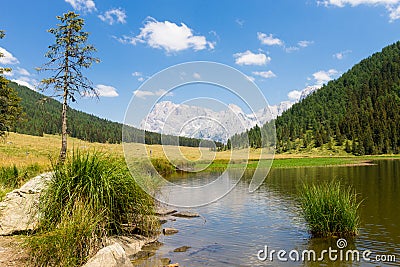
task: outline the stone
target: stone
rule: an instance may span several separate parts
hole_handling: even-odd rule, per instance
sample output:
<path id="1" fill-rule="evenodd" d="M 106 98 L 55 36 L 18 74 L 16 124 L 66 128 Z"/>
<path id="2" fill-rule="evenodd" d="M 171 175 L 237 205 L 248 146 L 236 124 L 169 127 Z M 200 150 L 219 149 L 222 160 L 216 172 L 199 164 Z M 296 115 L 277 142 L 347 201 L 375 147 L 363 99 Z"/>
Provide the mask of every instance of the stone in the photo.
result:
<path id="1" fill-rule="evenodd" d="M 4 199 L 0 204 L 0 235 L 10 235 L 17 233 L 35 230 L 38 225 L 38 215 L 37 211 L 40 193 L 46 185 L 46 182 L 50 180 L 52 176 L 51 171 L 40 175 L 33 178 L 23 185 L 20 189 L 16 189 L 6 195 Z"/>
<path id="2" fill-rule="evenodd" d="M 160 216 L 164 216 L 172 214 L 177 212 L 177 210 L 164 207 L 158 207 L 156 210 L 156 215 Z"/>
<path id="3" fill-rule="evenodd" d="M 178 248 L 177 248 L 172 251 L 174 252 L 185 252 L 192 247 L 188 246 L 183 246 Z"/>
<path id="4" fill-rule="evenodd" d="M 192 218 L 199 217 L 201 216 L 197 213 L 195 212 L 181 211 L 183 212 L 179 212 L 172 214 L 172 216 L 179 217 L 188 218 Z"/>
<path id="5" fill-rule="evenodd" d="M 117 243 L 113 244 L 105 247 L 99 250 L 87 263 L 82 266 L 84 267 L 133 267 L 133 265 L 126 254 L 122 246 Z"/>
<path id="6" fill-rule="evenodd" d="M 134 258 L 134 255 L 141 251 L 143 246 L 150 243 L 154 242 L 157 238 L 156 237 L 152 238 L 148 238 L 140 235 L 135 235 L 131 237 L 123 236 L 115 236 L 108 238 L 107 243 L 108 244 L 118 243 L 124 250 L 128 258 Z"/>
<path id="7" fill-rule="evenodd" d="M 166 235 L 171 235 L 175 234 L 179 232 L 177 229 L 173 228 L 164 228 L 163 230 L 163 234 Z"/>

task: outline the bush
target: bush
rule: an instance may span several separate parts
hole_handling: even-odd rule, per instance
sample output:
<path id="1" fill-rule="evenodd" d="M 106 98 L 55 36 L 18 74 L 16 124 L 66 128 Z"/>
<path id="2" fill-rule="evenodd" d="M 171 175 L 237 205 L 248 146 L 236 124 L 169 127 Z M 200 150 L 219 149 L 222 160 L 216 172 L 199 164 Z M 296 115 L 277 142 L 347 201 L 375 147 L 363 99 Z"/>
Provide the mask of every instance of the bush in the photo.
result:
<path id="1" fill-rule="evenodd" d="M 357 234 L 360 220 L 357 211 L 361 202 L 357 200 L 357 195 L 351 191 L 353 191 L 351 187 L 344 188 L 339 181 L 332 181 L 317 185 L 308 185 L 304 184 L 300 189 L 300 201 L 304 217 L 309 226 L 311 234 L 315 237 L 340 236 L 349 236 Z"/>
<path id="2" fill-rule="evenodd" d="M 40 229 L 37 235 L 32 237 L 28 242 L 33 257 L 38 267 L 49 257 L 54 258 L 54 266 L 72 266 L 81 265 L 91 253 L 99 248 L 107 236 L 119 234 L 127 234 L 138 233 L 146 235 L 153 235 L 158 231 L 159 225 L 154 216 L 154 202 L 151 196 L 147 195 L 136 183 L 129 171 L 123 159 L 115 158 L 98 153 L 74 151 L 64 164 L 53 164 L 54 174 L 47 187 L 43 192 L 39 200 Z"/>

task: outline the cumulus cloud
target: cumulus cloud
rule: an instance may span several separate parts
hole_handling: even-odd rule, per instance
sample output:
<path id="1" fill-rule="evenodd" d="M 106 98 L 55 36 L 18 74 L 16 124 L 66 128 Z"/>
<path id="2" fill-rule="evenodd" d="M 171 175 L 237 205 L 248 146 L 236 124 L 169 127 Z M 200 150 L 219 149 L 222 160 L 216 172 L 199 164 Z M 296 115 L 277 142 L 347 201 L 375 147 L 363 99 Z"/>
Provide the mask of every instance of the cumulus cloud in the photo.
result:
<path id="1" fill-rule="evenodd" d="M 25 86 L 31 89 L 36 91 L 38 83 L 39 82 L 35 79 L 29 77 L 23 76 L 10 80 L 20 85 Z"/>
<path id="2" fill-rule="evenodd" d="M 142 76 L 144 75 L 140 72 L 136 71 L 132 73 L 132 76 L 137 77 L 137 80 L 140 82 L 142 82 L 146 79 Z"/>
<path id="3" fill-rule="evenodd" d="M 99 18 L 110 25 L 112 25 L 117 22 L 118 23 L 125 24 L 127 16 L 125 11 L 123 9 L 119 8 L 117 9 L 112 9 L 107 11 L 103 14 L 98 15 Z"/>
<path id="4" fill-rule="evenodd" d="M 288 96 L 289 100 L 292 101 L 298 101 L 300 99 L 302 92 L 303 91 L 296 90 L 292 90 L 294 91 L 290 91 L 287 96 Z"/>
<path id="5" fill-rule="evenodd" d="M 95 88 L 95 89 L 98 94 L 98 96 L 107 97 L 115 97 L 119 96 L 119 95 L 115 87 L 101 84 L 98 84 Z"/>
<path id="6" fill-rule="evenodd" d="M 299 41 L 298 44 L 299 47 L 305 48 L 313 44 L 314 42 L 315 41 L 301 40 L 303 41 Z"/>
<path id="7" fill-rule="evenodd" d="M 135 96 L 139 97 L 140 98 L 145 99 L 150 96 L 173 96 L 173 93 L 171 92 L 168 93 L 166 90 L 162 89 L 159 90 L 154 92 L 152 91 L 137 90 L 133 92 Z"/>
<path id="8" fill-rule="evenodd" d="M 353 7 L 361 5 L 378 6 L 384 6 L 387 10 L 389 13 L 390 22 L 395 20 L 400 19 L 400 0 L 324 0 L 322 1 L 317 1 L 318 5 L 322 5 L 326 7 L 333 6 L 339 7 L 341 8 L 346 6 L 349 5 Z"/>
<path id="9" fill-rule="evenodd" d="M 268 71 L 256 71 L 252 72 L 253 75 L 260 76 L 260 77 L 268 79 L 269 78 L 273 78 L 277 76 L 270 70 Z"/>
<path id="10" fill-rule="evenodd" d="M 138 36 L 130 37 L 125 35 L 121 38 L 115 38 L 122 43 L 128 43 L 135 45 L 138 43 L 145 43 L 153 48 L 164 49 L 167 53 L 183 51 L 183 50 L 192 49 L 196 51 L 207 49 L 214 49 L 215 43 L 208 41 L 205 36 L 197 35 L 194 34 L 192 29 L 183 23 L 179 25 L 168 21 L 160 22 L 149 16 L 146 21 Z"/>
<path id="11" fill-rule="evenodd" d="M 258 38 L 261 42 L 261 44 L 272 46 L 274 45 L 283 46 L 284 44 L 284 42 L 278 38 L 273 37 L 273 35 L 271 34 L 268 35 L 264 33 L 260 32 L 258 32 L 257 35 Z"/>
<path id="12" fill-rule="evenodd" d="M 271 61 L 271 58 L 262 53 L 260 53 L 256 54 L 248 50 L 242 53 L 237 53 L 233 55 L 235 59 L 235 63 L 238 65 L 265 65 Z"/>
<path id="13" fill-rule="evenodd" d="M 74 10 L 85 12 L 89 12 L 96 11 L 96 7 L 94 1 L 92 0 L 65 0 L 65 2 L 70 3 Z"/>
<path id="14" fill-rule="evenodd" d="M 331 69 L 327 71 L 320 70 L 322 71 L 315 72 L 313 75 L 314 80 L 316 81 L 316 85 L 321 86 L 334 78 L 338 73 L 338 71 L 334 69 Z"/>
<path id="15" fill-rule="evenodd" d="M 346 51 L 342 51 L 334 54 L 333 57 L 339 60 L 341 60 L 348 54 L 352 52 L 351 50 L 344 50 Z"/>
<path id="16" fill-rule="evenodd" d="M 0 63 L 6 65 L 14 64 L 18 64 L 19 62 L 17 58 L 15 57 L 8 51 L 5 48 L 1 47 L 0 48 L 0 55 L 2 55 L 2 57 L 0 57 Z"/>

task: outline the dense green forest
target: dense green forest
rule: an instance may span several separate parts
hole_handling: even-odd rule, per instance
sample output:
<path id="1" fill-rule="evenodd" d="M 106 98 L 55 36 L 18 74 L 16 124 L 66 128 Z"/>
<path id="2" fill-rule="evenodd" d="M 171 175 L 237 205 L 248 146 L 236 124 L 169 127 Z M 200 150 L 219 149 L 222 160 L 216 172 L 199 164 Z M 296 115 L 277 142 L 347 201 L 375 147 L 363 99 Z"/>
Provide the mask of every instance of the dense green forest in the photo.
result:
<path id="1" fill-rule="evenodd" d="M 312 148 L 326 147 L 328 149 L 342 149 L 355 155 L 396 153 L 400 153 L 400 41 L 384 48 L 381 52 L 376 53 L 360 62 L 336 80 L 330 82 L 314 93 L 293 106 L 274 121 L 266 124 L 261 127 L 256 126 L 244 133 L 233 136 L 227 145 L 246 146 L 248 137 L 248 144 L 253 147 L 270 146 L 276 146 L 277 152 L 300 151 Z M 275 123 L 277 137 L 276 141 L 261 140 L 262 132 L 270 131 Z"/>
<path id="2" fill-rule="evenodd" d="M 11 131 L 30 135 L 43 136 L 43 134 L 61 134 L 61 103 L 51 98 L 45 96 L 26 87 L 10 82 L 8 86 L 16 91 L 21 99 L 21 105 L 25 114 L 22 119 L 15 126 Z M 112 143 L 120 143 L 122 139 L 122 124 L 104 119 L 70 108 L 68 111 L 68 131 L 70 136 L 91 142 Z M 161 144 L 161 134 L 152 132 L 146 132 L 143 140 L 143 131 L 133 127 L 125 126 L 124 130 L 125 137 L 124 141 L 151 144 Z M 192 138 L 179 137 L 179 144 L 183 146 L 190 146 L 195 147 L 199 146 L 201 140 Z M 176 137 L 164 135 L 163 140 L 163 144 L 176 144 Z M 201 146 L 206 146 L 213 147 L 213 141 L 203 141 Z"/>

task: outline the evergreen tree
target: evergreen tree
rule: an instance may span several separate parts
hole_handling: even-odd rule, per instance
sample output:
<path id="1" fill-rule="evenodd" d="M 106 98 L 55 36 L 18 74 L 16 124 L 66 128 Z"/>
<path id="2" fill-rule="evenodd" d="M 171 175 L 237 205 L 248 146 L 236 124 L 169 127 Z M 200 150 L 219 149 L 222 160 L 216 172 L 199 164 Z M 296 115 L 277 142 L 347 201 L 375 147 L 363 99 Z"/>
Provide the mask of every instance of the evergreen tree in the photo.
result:
<path id="1" fill-rule="evenodd" d="M 51 87 L 54 89 L 55 96 L 62 98 L 62 114 L 61 112 L 62 128 L 61 132 L 62 138 L 62 144 L 59 158 L 60 162 L 64 162 L 66 157 L 67 145 L 67 113 L 69 101 L 76 102 L 75 95 L 84 95 L 88 96 L 97 95 L 96 91 L 93 87 L 91 82 L 82 74 L 82 69 L 90 67 L 94 62 L 100 62 L 97 58 L 92 57 L 92 53 L 96 51 L 93 45 L 87 45 L 88 33 L 83 31 L 84 20 L 72 11 L 56 17 L 62 23 L 47 31 L 55 36 L 55 44 L 49 46 L 50 50 L 46 53 L 46 57 L 51 60 L 38 70 L 46 71 L 50 71 L 55 74 L 49 78 L 43 79 L 44 89 Z"/>
<path id="2" fill-rule="evenodd" d="M 10 129 L 19 119 L 22 113 L 22 110 L 20 106 L 20 99 L 17 94 L 13 89 L 9 87 L 9 81 L 3 77 L 3 73 L 11 71 L 11 68 L 6 68 L 0 67 L 0 137 L 4 137 Z M 5 34 L 3 30 L 0 30 L 0 39 L 4 38 Z M 4 56 L 1 52 L 0 57 Z"/>

